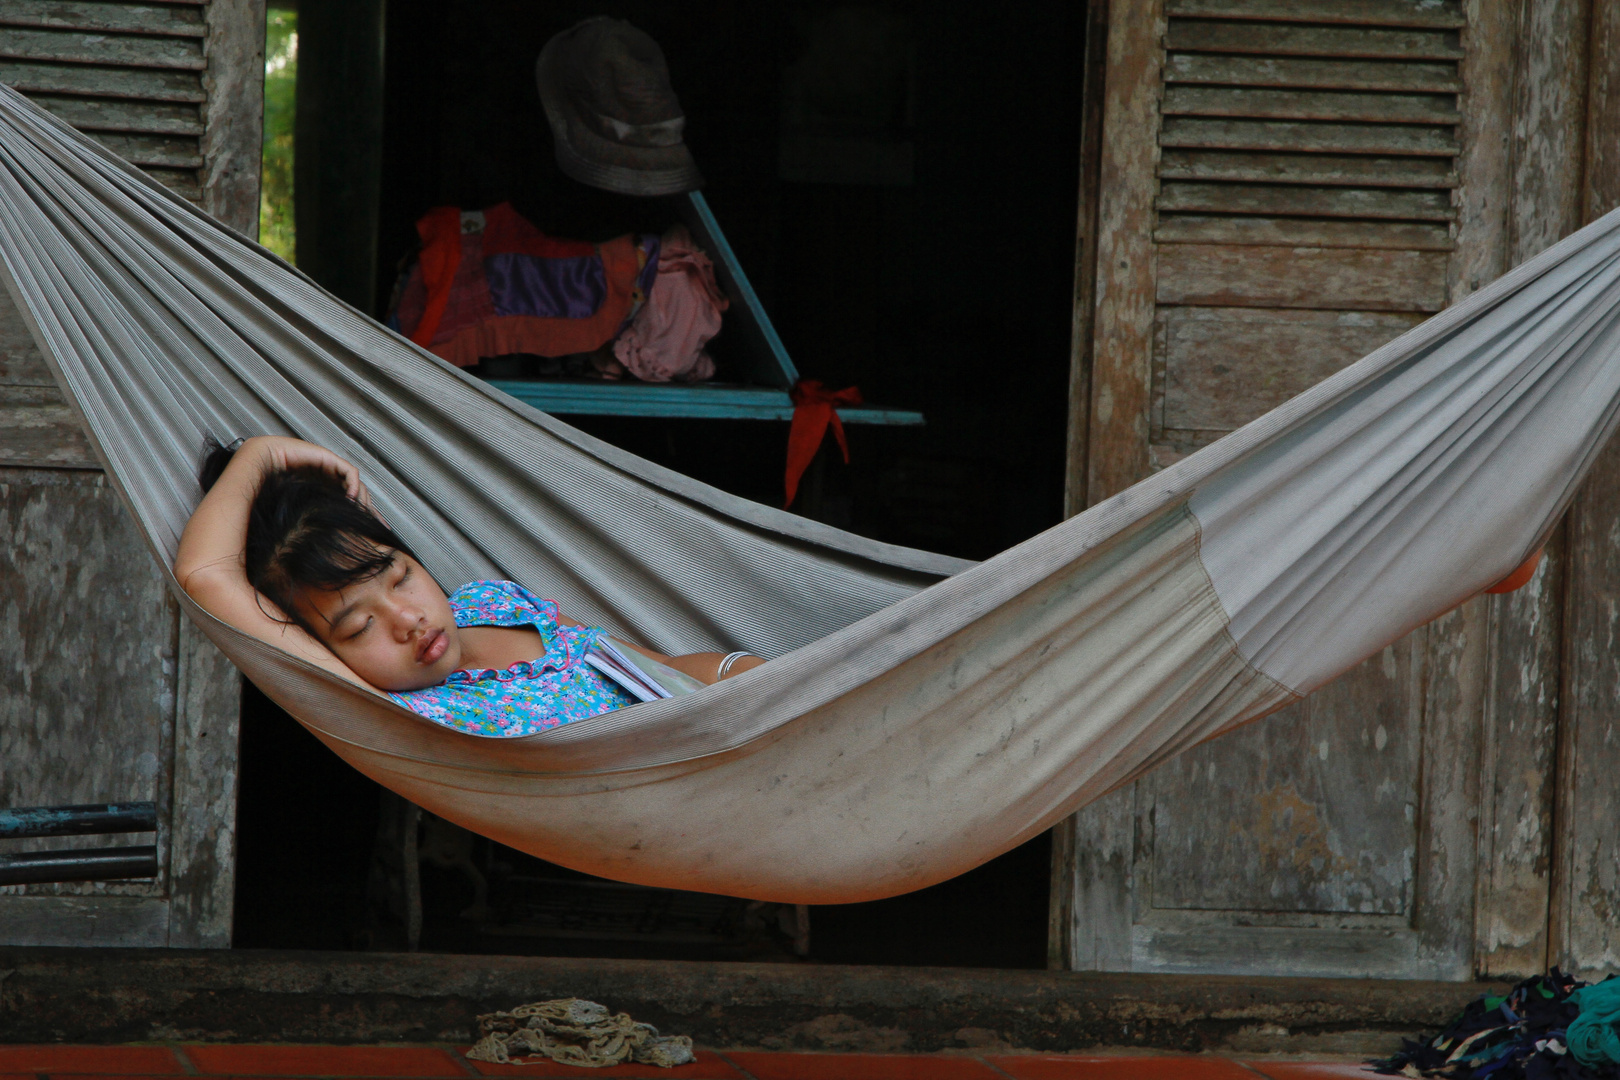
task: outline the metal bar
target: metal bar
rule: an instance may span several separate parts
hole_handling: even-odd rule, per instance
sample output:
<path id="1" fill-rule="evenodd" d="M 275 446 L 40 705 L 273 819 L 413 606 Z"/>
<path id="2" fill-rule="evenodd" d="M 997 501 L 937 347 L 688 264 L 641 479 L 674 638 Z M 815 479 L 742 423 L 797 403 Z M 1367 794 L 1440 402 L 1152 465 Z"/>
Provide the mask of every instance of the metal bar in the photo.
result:
<path id="1" fill-rule="evenodd" d="M 157 829 L 155 802 L 137 802 L 120 804 L 94 804 L 46 807 L 0 809 L 0 839 L 14 839 L 77 835 L 151 832 Z"/>
<path id="2" fill-rule="evenodd" d="M 0 854 L 0 885 L 153 878 L 158 874 L 157 852 L 154 845 L 115 848 L 49 851 L 17 854 Z"/>

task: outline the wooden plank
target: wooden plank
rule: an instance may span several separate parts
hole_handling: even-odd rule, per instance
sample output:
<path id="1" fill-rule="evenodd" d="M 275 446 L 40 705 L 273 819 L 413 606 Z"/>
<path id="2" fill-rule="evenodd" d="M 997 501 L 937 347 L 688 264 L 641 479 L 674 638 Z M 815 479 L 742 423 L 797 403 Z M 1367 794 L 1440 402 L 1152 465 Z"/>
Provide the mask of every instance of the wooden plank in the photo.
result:
<path id="1" fill-rule="evenodd" d="M 1450 962 L 1450 970 L 1437 977 L 1464 980 L 1473 977 L 1474 920 L 1479 871 L 1477 837 L 1480 802 L 1480 733 L 1484 720 L 1485 676 L 1489 660 L 1487 605 L 1481 596 L 1432 621 L 1425 629 L 1427 682 L 1425 689 L 1420 818 L 1424 823 L 1416 855 L 1422 870 L 1416 883 L 1416 955 Z"/>
<path id="2" fill-rule="evenodd" d="M 169 903 L 164 899 L 115 896 L 62 896 L 0 895 L 0 945 L 161 948 L 168 944 Z"/>
<path id="3" fill-rule="evenodd" d="M 1167 88 L 1162 109 L 1165 115 L 1227 116 L 1260 119 L 1319 120 L 1341 122 L 1455 124 L 1460 120 L 1455 94 L 1408 94 L 1172 85 Z"/>
<path id="4" fill-rule="evenodd" d="M 1452 163 L 1442 158 L 1420 157 L 1381 157 L 1317 154 L 1296 154 L 1186 149 L 1166 149 L 1161 156 L 1159 175 L 1162 180 L 1240 181 L 1330 186 L 1428 188 L 1449 189 L 1458 185 Z"/>
<path id="5" fill-rule="evenodd" d="M 0 57 L 5 59 L 199 71 L 207 68 L 201 42 L 192 38 L 148 37 L 0 27 Z"/>
<path id="6" fill-rule="evenodd" d="M 198 178 L 198 169 L 177 169 L 149 167 L 142 169 L 145 173 L 181 197 L 193 202 L 200 202 L 203 193 Z"/>
<path id="7" fill-rule="evenodd" d="M 1071 327 L 1069 396 L 1066 432 L 1064 512 L 1066 518 L 1082 511 L 1086 506 L 1087 465 L 1092 389 L 1093 332 L 1096 299 L 1098 214 L 1104 92 L 1107 60 L 1108 0 L 1088 0 L 1085 66 L 1083 77 L 1079 191 L 1077 200 L 1075 270 Z M 1053 955 L 1068 955 L 1068 948 L 1052 938 Z M 1067 888 L 1054 876 L 1053 889 Z M 1054 899 L 1054 914 L 1061 904 Z"/>
<path id="8" fill-rule="evenodd" d="M 1591 59 L 1588 75 L 1583 207 L 1585 221 L 1594 220 L 1609 210 L 1620 206 L 1620 12 L 1613 4 L 1595 4 L 1592 9 L 1588 54 Z"/>
<path id="9" fill-rule="evenodd" d="M 89 445 L 75 415 L 55 387 L 0 386 L 0 466 L 40 468 L 98 469 L 100 465 Z"/>
<path id="10" fill-rule="evenodd" d="M 203 208 L 215 218 L 249 237 L 258 237 L 263 117 L 265 0 L 212 0 L 207 9 L 210 98 L 205 114 L 207 129 L 200 147 L 203 159 L 201 182 Z"/>
<path id="11" fill-rule="evenodd" d="M 1319 187 L 1164 181 L 1155 205 L 1161 212 L 1170 211 L 1342 218 L 1448 221 L 1454 217 L 1449 192 L 1345 187 Z"/>
<path id="12" fill-rule="evenodd" d="M 1438 3 L 1416 3 L 1411 0 L 1313 0 L 1306 6 L 1296 0 L 1169 0 L 1167 11 L 1171 17 L 1221 18 L 1310 23 L 1436 28 L 1460 28 L 1466 25 L 1459 0 L 1442 0 Z"/>
<path id="13" fill-rule="evenodd" d="M 1301 702 L 1269 718 L 1185 752 L 1154 771 L 1143 789 L 1152 792 L 1151 902 L 1154 909 L 1403 916 L 1412 912 L 1418 842 L 1422 727 L 1422 634 L 1390 646 Z"/>
<path id="14" fill-rule="evenodd" d="M 1409 62 L 1369 60 L 1284 58 L 1263 56 L 1236 56 L 1195 53 L 1172 53 L 1166 61 L 1165 82 L 1284 88 L 1408 92 L 1460 92 L 1465 88 L 1455 62 Z"/>
<path id="15" fill-rule="evenodd" d="M 154 166 L 175 169 L 195 169 L 203 164 L 198 140 L 194 138 L 138 135 L 112 132 L 88 131 L 87 135 L 130 163 L 142 166 Z"/>
<path id="16" fill-rule="evenodd" d="M 204 130 L 200 108 L 194 104 L 87 98 L 46 95 L 29 95 L 35 103 L 78 129 L 190 136 L 200 136 Z"/>
<path id="17" fill-rule="evenodd" d="M 1307 247 L 1369 248 L 1403 250 L 1450 251 L 1455 245 L 1447 225 L 1408 222 L 1331 220 L 1238 216 L 1209 216 L 1190 214 L 1162 214 L 1154 234 L 1155 240 L 1161 244 L 1188 243 Z"/>
<path id="18" fill-rule="evenodd" d="M 1132 968 L 1136 972 L 1200 974 L 1214 971 L 1251 978 L 1273 976 L 1343 978 L 1426 979 L 1466 979 L 1466 974 L 1458 974 L 1454 958 L 1441 960 L 1418 954 L 1412 931 L 1392 925 L 1384 928 L 1325 926 L 1300 927 L 1255 925 L 1251 921 L 1247 925 L 1207 924 L 1195 927 L 1147 925 L 1134 926 Z"/>
<path id="19" fill-rule="evenodd" d="M 180 618 L 173 806 L 170 831 L 170 876 L 169 947 L 229 948 L 231 938 L 236 849 L 237 756 L 241 684 L 241 675 L 188 618 Z"/>
<path id="20" fill-rule="evenodd" d="M 1612 441 L 1600 455 L 1566 519 L 1569 538 L 1557 790 L 1549 960 L 1590 979 L 1620 968 L 1620 926 L 1613 914 L 1620 910 L 1620 845 L 1616 845 L 1613 822 L 1620 819 L 1620 740 L 1615 738 L 1616 706 L 1620 698 L 1620 654 L 1612 645 L 1620 636 L 1620 548 L 1612 539 L 1620 533 L 1620 442 Z M 1582 210 L 1588 221 L 1620 206 L 1620 9 L 1612 4 L 1593 4 L 1591 11 Z"/>
<path id="21" fill-rule="evenodd" d="M 1476 914 L 1475 967 L 1482 978 L 1520 978 L 1546 970 L 1550 872 L 1554 831 L 1554 784 L 1560 687 L 1562 600 L 1565 584 L 1564 533 L 1560 527 L 1533 579 L 1519 591 L 1489 598 L 1492 643 L 1483 749 L 1479 907 Z"/>
<path id="22" fill-rule="evenodd" d="M 1347 310 L 1437 311 L 1446 305 L 1447 255 L 1436 252 L 1176 244 L 1163 246 L 1159 251 L 1157 296 L 1160 303 L 1214 306 L 1288 307 Z"/>
<path id="23" fill-rule="evenodd" d="M 206 100 L 199 72 L 149 69 L 8 62 L 0 59 L 0 82 L 25 93 L 68 93 L 156 101 L 200 103 Z"/>
<path id="24" fill-rule="evenodd" d="M 1513 201 L 1509 263 L 1515 265 L 1546 248 L 1579 226 L 1581 209 L 1580 177 L 1584 150 L 1588 48 L 1585 41 L 1588 17 L 1585 4 L 1565 1 L 1525 5 L 1516 39 L 1519 72 L 1513 109 Z"/>
<path id="25" fill-rule="evenodd" d="M 56 384 L 31 334 L 8 294 L 0 290 L 0 386 L 35 387 L 54 388 Z"/>
<path id="26" fill-rule="evenodd" d="M 1476 969 L 1484 976 L 1518 978 L 1547 968 L 1554 835 L 1563 825 L 1554 812 L 1561 673 L 1563 595 L 1566 585 L 1565 530 L 1559 529 L 1532 581 L 1516 593 L 1491 598 L 1492 657 L 1484 755 L 1480 882 L 1476 920 Z M 1511 118 L 1512 203 L 1509 207 L 1505 263 L 1522 262 L 1580 225 L 1582 156 L 1587 82 L 1586 3 L 1558 2 L 1523 6 L 1513 33 L 1516 73 Z"/>
<path id="27" fill-rule="evenodd" d="M 156 800 L 162 822 L 169 795 L 177 614 L 155 563 L 110 485 L 100 472 L 52 469 L 0 469 L 0 542 L 9 555 L 0 565 L 0 610 L 7 613 L 8 632 L 0 636 L 0 664 L 9 676 L 0 686 L 0 760 L 29 762 L 30 768 L 0 770 L 0 805 L 52 805 L 109 801 Z M 28 886 L 29 893 L 162 894 L 162 882 Z M 87 837 L 18 843 L 53 847 L 98 846 L 101 838 Z"/>
<path id="28" fill-rule="evenodd" d="M 1396 125 L 1367 125 L 1171 117 L 1164 120 L 1159 143 L 1165 147 L 1351 154 L 1389 154 L 1451 157 L 1457 153 L 1458 144 L 1452 128 Z"/>
<path id="29" fill-rule="evenodd" d="M 1054 861 L 1054 890 L 1061 884 L 1066 890 L 1067 926 L 1059 957 L 1049 957 L 1049 963 L 1059 959 L 1065 969 L 1080 971 L 1129 971 L 1132 967 L 1131 931 L 1133 906 L 1132 867 L 1135 844 L 1136 796 L 1140 784 L 1129 784 L 1088 805 L 1066 821 L 1070 835 L 1063 840 L 1072 856 L 1061 864 Z"/>
<path id="30" fill-rule="evenodd" d="M 1460 60 L 1465 56 L 1456 30 L 1397 30 L 1267 24 L 1232 21 L 1177 20 L 1170 22 L 1165 42 L 1169 50 L 1281 56 L 1315 56 L 1347 59 Z"/>
<path id="31" fill-rule="evenodd" d="M 0 8 L 0 25 L 47 28 L 92 32 L 105 32 L 202 38 L 205 32 L 203 16 L 199 7 L 183 5 L 103 2 L 92 0 L 8 0 Z"/>
<path id="32" fill-rule="evenodd" d="M 1613 824 L 1620 816 L 1620 740 L 1615 739 L 1616 701 L 1620 699 L 1620 653 L 1611 646 L 1620 634 L 1620 547 L 1612 539 L 1620 529 L 1620 442 L 1611 442 L 1600 456 L 1565 522 L 1569 532 L 1565 665 L 1558 767 L 1553 904 L 1549 961 L 1587 979 L 1620 968 L 1620 925 L 1613 916 L 1620 908 L 1620 861 Z"/>
<path id="33" fill-rule="evenodd" d="M 1087 497 L 1093 504 L 1117 493 L 1146 475 L 1155 281 L 1152 200 L 1157 161 L 1158 94 L 1161 86 L 1163 16 L 1161 0 L 1118 0 L 1111 9 L 1099 205 L 1096 308 Z"/>
<path id="34" fill-rule="evenodd" d="M 1164 307 L 1159 312 L 1164 387 L 1162 425 L 1169 430 L 1233 431 L 1423 322 L 1423 315 L 1402 313 L 1183 307 Z"/>
<path id="35" fill-rule="evenodd" d="M 1507 211 L 1512 199 L 1510 166 L 1512 97 L 1515 74 L 1513 47 L 1518 8 L 1488 0 L 1466 0 L 1465 11 L 1469 19 L 1472 55 L 1469 62 L 1469 94 L 1463 122 L 1458 128 L 1459 152 L 1456 163 L 1460 184 L 1457 199 L 1457 248 L 1448 271 L 1449 299 L 1454 302 L 1504 273 L 1506 267 Z"/>
<path id="36" fill-rule="evenodd" d="M 1129 964 L 1129 868 L 1133 811 L 1129 788 L 1111 793 L 1052 827 L 1046 965 L 1052 970 L 1089 970 Z M 1109 34 L 1109 0 L 1088 0 L 1081 112 L 1080 163 L 1066 438 L 1064 517 L 1076 515 L 1087 507 L 1096 299 L 1101 159 Z M 1110 830 L 1110 820 L 1124 827 Z"/>

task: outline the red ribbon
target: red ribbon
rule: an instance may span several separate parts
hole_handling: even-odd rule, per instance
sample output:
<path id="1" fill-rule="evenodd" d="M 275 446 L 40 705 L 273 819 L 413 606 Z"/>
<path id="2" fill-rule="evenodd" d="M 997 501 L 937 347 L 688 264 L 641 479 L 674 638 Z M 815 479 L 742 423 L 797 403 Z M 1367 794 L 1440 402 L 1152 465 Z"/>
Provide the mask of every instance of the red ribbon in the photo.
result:
<path id="1" fill-rule="evenodd" d="M 790 396 L 795 406 L 789 434 L 785 477 L 786 507 L 794 501 L 800 480 L 819 450 L 830 424 L 846 464 L 851 460 L 842 423 L 835 409 L 839 406 L 858 406 L 864 401 L 857 387 L 850 387 L 837 391 L 827 391 L 819 380 L 801 380 L 791 389 Z"/>
<path id="2" fill-rule="evenodd" d="M 433 208 L 415 224 L 423 245 L 419 259 L 426 299 L 423 315 L 410 336 L 412 341 L 425 348 L 430 346 L 443 318 L 451 293 L 451 289 L 461 258 L 461 220 L 459 208 L 451 206 Z"/>

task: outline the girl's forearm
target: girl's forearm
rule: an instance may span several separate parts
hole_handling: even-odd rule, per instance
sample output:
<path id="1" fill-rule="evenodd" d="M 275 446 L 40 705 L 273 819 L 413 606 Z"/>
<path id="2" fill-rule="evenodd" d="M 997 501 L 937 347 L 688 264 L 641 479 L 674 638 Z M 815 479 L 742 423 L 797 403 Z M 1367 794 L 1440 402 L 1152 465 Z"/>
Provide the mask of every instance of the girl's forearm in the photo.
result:
<path id="1" fill-rule="evenodd" d="M 263 439 L 249 439 L 237 450 L 226 468 L 192 514 L 182 535 L 175 562 L 175 573 L 183 588 L 192 591 L 191 580 L 204 570 L 229 576 L 245 572 L 241 562 L 251 507 L 269 459 L 268 448 Z"/>
<path id="2" fill-rule="evenodd" d="M 719 668 L 728 654 L 716 652 L 706 652 L 672 656 L 666 656 L 632 645 L 636 650 L 705 684 L 712 684 L 719 681 Z M 763 664 L 766 660 L 750 655 L 740 657 L 733 662 L 726 674 L 728 678 Z"/>

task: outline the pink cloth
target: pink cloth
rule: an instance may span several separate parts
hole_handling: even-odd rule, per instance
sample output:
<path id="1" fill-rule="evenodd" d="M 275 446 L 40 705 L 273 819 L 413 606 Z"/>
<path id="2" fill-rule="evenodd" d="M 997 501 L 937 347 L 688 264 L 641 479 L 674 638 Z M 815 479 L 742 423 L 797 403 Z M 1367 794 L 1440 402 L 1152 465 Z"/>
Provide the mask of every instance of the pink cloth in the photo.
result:
<path id="1" fill-rule="evenodd" d="M 715 364 L 704 347 L 721 329 L 721 314 L 730 304 L 715 280 L 712 263 L 694 244 L 686 228 L 677 225 L 664 235 L 659 252 L 657 274 L 646 301 L 614 345 L 614 356 L 636 377 L 648 382 L 699 381 L 713 377 Z"/>

